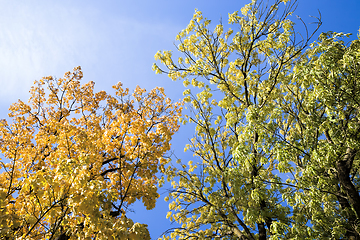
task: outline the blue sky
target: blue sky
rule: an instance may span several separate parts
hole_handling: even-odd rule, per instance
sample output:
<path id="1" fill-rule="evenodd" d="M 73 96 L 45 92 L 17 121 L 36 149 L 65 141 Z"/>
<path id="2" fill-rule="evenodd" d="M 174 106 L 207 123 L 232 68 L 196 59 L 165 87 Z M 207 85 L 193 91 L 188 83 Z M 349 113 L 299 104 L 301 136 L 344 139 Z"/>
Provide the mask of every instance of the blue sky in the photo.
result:
<path id="1" fill-rule="evenodd" d="M 172 1 L 168 0 L 100 1 L 72 1 L 68 0 L 56 1 L 27 1 L 23 0 L 11 1 L 0 0 L 0 118 L 6 118 L 8 106 L 19 99 L 27 100 L 29 96 L 28 92 L 34 80 L 50 75 L 59 77 L 76 66 L 81 66 L 84 73 L 84 81 L 95 81 L 97 90 L 109 90 L 116 82 L 121 81 L 127 87 L 134 89 L 136 85 L 150 89 L 156 86 L 163 86 L 168 96 L 175 100 L 179 99 L 182 95 L 182 84 L 173 82 L 164 75 L 155 75 L 151 69 L 155 53 L 159 50 L 175 50 L 173 44 L 177 33 L 187 26 L 196 8 L 202 11 L 204 16 L 216 23 L 222 18 L 226 24 L 228 14 L 240 9 L 249 0 L 207 0 L 200 1 L 194 0 Z M 318 8 L 321 12 L 323 24 L 319 31 L 349 32 L 356 35 L 360 25 L 360 0 L 298 0 L 298 10 L 294 14 L 301 16 L 307 24 L 313 21 L 308 15 L 318 15 Z M 133 208 L 135 212 L 129 215 L 132 219 L 149 225 L 150 234 L 154 240 L 170 226 L 165 217 L 168 208 L 163 199 L 165 195 L 161 195 L 156 208 L 151 211 L 147 211 L 139 204 L 135 204 Z M 191 128 L 185 128 L 191 130 L 183 131 L 176 135 L 173 144 L 175 152 L 181 158 L 183 146 L 192 135 Z"/>

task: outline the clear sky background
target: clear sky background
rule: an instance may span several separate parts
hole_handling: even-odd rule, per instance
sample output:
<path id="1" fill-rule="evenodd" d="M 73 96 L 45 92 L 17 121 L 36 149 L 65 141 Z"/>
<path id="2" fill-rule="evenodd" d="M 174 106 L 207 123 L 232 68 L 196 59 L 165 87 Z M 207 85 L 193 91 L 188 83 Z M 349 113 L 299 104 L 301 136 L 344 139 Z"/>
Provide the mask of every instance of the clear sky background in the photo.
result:
<path id="1" fill-rule="evenodd" d="M 112 85 L 120 81 L 133 90 L 137 84 L 149 90 L 156 86 L 162 86 L 169 97 L 177 101 L 182 95 L 182 84 L 173 82 L 164 75 L 155 75 L 151 69 L 154 60 L 153 56 L 159 50 L 175 50 L 173 43 L 177 33 L 186 27 L 196 8 L 202 11 L 204 16 L 216 23 L 221 19 L 226 23 L 228 14 L 240 9 L 250 0 L 185 0 L 181 1 L 163 0 L 141 0 L 125 1 L 121 0 L 85 1 L 64 0 L 60 1 L 28 1 L 24 0 L 10 1 L 0 0 L 0 118 L 6 118 L 9 105 L 19 99 L 26 101 L 29 96 L 29 90 L 34 81 L 48 75 L 62 77 L 64 73 L 80 65 L 84 73 L 84 82 L 91 81 L 96 82 L 96 90 L 110 90 Z M 323 23 L 320 32 L 327 31 L 346 32 L 357 34 L 360 24 L 360 0 L 298 0 L 298 8 L 295 14 L 301 16 L 307 24 L 314 21 L 309 15 L 317 16 L 320 9 Z M 154 240 L 171 225 L 165 217 L 168 210 L 167 203 L 163 202 L 164 193 L 158 201 L 157 207 L 149 212 L 139 204 L 135 204 L 129 217 L 136 221 L 148 224 L 151 236 Z M 174 136 L 173 147 L 177 156 L 188 157 L 182 154 L 184 145 L 192 135 L 191 127 Z"/>

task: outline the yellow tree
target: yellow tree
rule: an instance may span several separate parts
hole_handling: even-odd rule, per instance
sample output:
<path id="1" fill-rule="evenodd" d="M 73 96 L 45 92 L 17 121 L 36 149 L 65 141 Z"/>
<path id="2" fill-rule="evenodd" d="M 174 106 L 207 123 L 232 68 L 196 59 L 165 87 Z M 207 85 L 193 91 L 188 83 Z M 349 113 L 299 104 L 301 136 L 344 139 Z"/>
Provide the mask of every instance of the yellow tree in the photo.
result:
<path id="1" fill-rule="evenodd" d="M 114 97 L 104 91 L 94 92 L 94 82 L 79 84 L 83 76 L 80 66 L 67 73 L 61 78 L 46 77 L 36 82 L 30 91 L 31 95 L 28 104 L 20 100 L 11 106 L 9 116 L 12 121 L 0 120 L 0 146 L 3 157 L 1 161 L 0 186 L 0 237 L 4 239 L 150 239 L 146 224 L 135 223 L 126 216 L 127 208 L 137 200 L 141 200 L 147 209 L 153 209 L 158 196 L 157 189 L 159 180 L 156 176 L 157 171 L 163 171 L 167 160 L 162 157 L 169 150 L 171 137 L 179 128 L 178 121 L 181 111 L 181 104 L 172 102 L 166 97 L 162 88 L 156 88 L 148 92 L 138 86 L 132 94 L 119 83 L 113 86 L 116 92 Z"/>
<path id="2" fill-rule="evenodd" d="M 264 240 L 270 238 L 277 239 L 289 233 L 287 226 L 293 223 L 292 208 L 287 206 L 282 197 L 288 189 L 279 172 L 287 172 L 291 175 L 292 165 L 288 162 L 278 160 L 279 142 L 285 142 L 276 134 L 281 130 L 278 121 L 283 114 L 277 103 L 286 95 L 284 88 L 289 82 L 289 73 L 307 46 L 311 37 L 320 25 L 320 20 L 313 31 L 309 31 L 304 23 L 303 38 L 295 32 L 294 24 L 289 18 L 295 8 L 296 1 L 280 0 L 268 1 L 254 0 L 241 9 L 241 13 L 237 11 L 229 15 L 229 27 L 219 23 L 212 31 L 210 20 L 204 18 L 201 12 L 197 10 L 189 24 L 176 38 L 178 42 L 177 49 L 181 55 L 176 60 L 171 51 L 160 51 L 155 56 L 165 67 L 154 64 L 153 68 L 156 73 L 166 73 L 172 80 L 181 80 L 187 88 L 184 92 L 184 99 L 188 104 L 192 112 L 185 120 L 194 123 L 196 134 L 185 149 L 192 151 L 197 159 L 186 164 L 175 165 L 167 169 L 167 175 L 173 182 L 173 189 L 169 196 L 169 219 L 182 225 L 178 228 L 171 229 L 163 239 L 257 239 Z"/>

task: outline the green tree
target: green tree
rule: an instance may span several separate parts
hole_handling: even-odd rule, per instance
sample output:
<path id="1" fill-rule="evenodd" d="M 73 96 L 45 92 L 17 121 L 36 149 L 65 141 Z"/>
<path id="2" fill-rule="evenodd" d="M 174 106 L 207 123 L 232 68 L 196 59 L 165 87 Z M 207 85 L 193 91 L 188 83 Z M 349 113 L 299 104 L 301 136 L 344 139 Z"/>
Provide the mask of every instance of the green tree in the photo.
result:
<path id="1" fill-rule="evenodd" d="M 187 28 L 179 33 L 177 50 L 184 55 L 175 59 L 170 51 L 159 52 L 154 56 L 166 67 L 152 66 L 157 73 L 165 73 L 174 80 L 182 80 L 185 86 L 191 85 L 199 89 L 185 89 L 184 97 L 192 112 L 184 121 L 195 123 L 196 133 L 186 148 L 194 153 L 197 159 L 183 164 L 170 166 L 167 171 L 168 178 L 172 180 L 173 189 L 169 196 L 169 220 L 178 222 L 182 226 L 170 230 L 163 238 L 182 239 L 222 238 L 227 239 L 345 239 L 349 238 L 358 239 L 359 209 L 358 157 L 360 124 L 358 116 L 359 104 L 359 41 L 355 40 L 349 46 L 337 39 L 341 34 L 321 34 L 319 40 L 309 46 L 309 41 L 322 22 L 312 32 L 304 25 L 304 39 L 294 31 L 294 23 L 288 19 L 294 9 L 295 1 L 275 0 L 273 4 L 255 0 L 241 9 L 241 15 L 236 12 L 229 14 L 229 23 L 237 30 L 225 29 L 221 23 L 211 32 L 209 20 L 204 19 L 200 11 L 196 11 Z"/>
<path id="2" fill-rule="evenodd" d="M 290 162 L 294 165 L 293 172 L 294 176 L 284 197 L 293 209 L 294 213 L 292 226 L 288 226 L 295 237 L 305 230 L 305 221 L 310 221 L 312 228 L 308 228 L 309 232 L 308 238 L 360 239 L 360 213 L 359 178 L 360 124 L 359 112 L 360 102 L 360 35 L 348 45 L 343 40 L 348 34 L 330 32 L 321 34 L 317 42 L 313 43 L 311 47 L 296 65 L 289 77 L 289 84 L 283 86 L 283 90 L 286 95 L 278 101 L 279 108 L 282 112 L 282 126 L 278 136 L 284 141 L 278 145 L 278 161 Z"/>

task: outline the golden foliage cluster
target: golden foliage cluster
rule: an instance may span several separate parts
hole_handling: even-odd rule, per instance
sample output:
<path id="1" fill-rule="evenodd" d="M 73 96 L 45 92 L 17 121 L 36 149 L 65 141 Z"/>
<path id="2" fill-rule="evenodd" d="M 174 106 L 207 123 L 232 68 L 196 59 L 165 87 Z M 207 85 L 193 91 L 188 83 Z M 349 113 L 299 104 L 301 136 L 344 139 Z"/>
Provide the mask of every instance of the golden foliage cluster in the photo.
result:
<path id="1" fill-rule="evenodd" d="M 81 68 L 77 67 L 72 72 L 68 72 L 61 78 L 46 77 L 36 82 L 30 91 L 31 95 L 28 104 L 20 100 L 9 108 L 11 121 L 1 120 L 0 127 L 0 148 L 3 158 L 0 162 L 0 235 L 2 239 L 54 239 L 64 237 L 71 239 L 150 239 L 146 225 L 134 222 L 125 216 L 128 206 L 140 199 L 147 209 L 153 209 L 159 195 L 157 191 L 158 181 L 156 173 L 164 170 L 164 164 L 168 161 L 162 157 L 170 148 L 170 140 L 179 127 L 178 120 L 182 108 L 181 103 L 173 103 L 165 96 L 163 88 L 156 88 L 147 93 L 144 89 L 137 87 L 132 94 L 119 83 L 112 87 L 116 92 L 114 97 L 104 91 L 94 92 L 94 81 L 81 85 L 80 81 L 83 76 Z"/>

